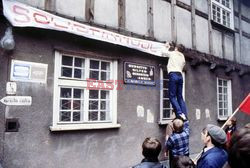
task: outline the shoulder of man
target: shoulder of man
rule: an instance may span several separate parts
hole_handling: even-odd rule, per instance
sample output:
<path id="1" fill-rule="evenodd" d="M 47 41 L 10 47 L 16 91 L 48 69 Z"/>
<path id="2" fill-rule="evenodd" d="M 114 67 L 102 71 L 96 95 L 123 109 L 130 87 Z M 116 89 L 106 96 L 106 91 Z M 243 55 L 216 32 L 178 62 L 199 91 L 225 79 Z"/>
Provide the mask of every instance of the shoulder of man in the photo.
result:
<path id="1" fill-rule="evenodd" d="M 159 162 L 160 163 L 148 162 L 143 162 L 131 168 L 166 168 L 166 166 Z"/>

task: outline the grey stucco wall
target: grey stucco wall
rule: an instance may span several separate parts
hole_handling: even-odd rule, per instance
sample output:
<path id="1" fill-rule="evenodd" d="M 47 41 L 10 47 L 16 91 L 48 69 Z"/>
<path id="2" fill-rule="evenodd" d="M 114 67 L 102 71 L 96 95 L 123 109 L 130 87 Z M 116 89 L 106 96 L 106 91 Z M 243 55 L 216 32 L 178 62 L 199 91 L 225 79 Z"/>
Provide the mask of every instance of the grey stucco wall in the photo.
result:
<path id="1" fill-rule="evenodd" d="M 153 11 L 157 11 L 158 12 L 154 12 L 153 18 L 154 22 L 154 35 L 157 40 L 164 41 L 171 41 L 172 37 L 171 36 L 172 31 L 171 28 L 171 6 L 168 2 L 160 0 L 154 0 L 153 3 Z"/>
<path id="2" fill-rule="evenodd" d="M 182 44 L 186 46 L 184 47 L 191 48 L 192 48 L 192 44 L 191 27 L 191 13 L 186 10 L 185 10 L 181 8 L 177 7 L 176 11 L 177 29 L 177 42 Z"/>
<path id="3" fill-rule="evenodd" d="M 209 40 L 208 25 L 208 21 L 205 19 L 201 17 L 197 16 L 196 16 L 195 20 L 196 24 L 196 41 L 197 49 L 202 52 L 209 53 L 209 46 L 208 44 Z"/>
<path id="4" fill-rule="evenodd" d="M 16 48 L 12 58 L 14 59 L 48 64 L 48 80 L 46 84 L 27 83 L 23 82 L 17 82 L 17 95 L 32 96 L 33 102 L 31 106 L 11 106 L 6 114 L 6 118 L 19 118 L 20 126 L 19 132 L 5 133 L 5 141 L 4 166 L 9 168 L 24 167 L 42 167 L 59 168 L 73 167 L 77 168 L 86 167 L 110 167 L 128 167 L 134 165 L 142 159 L 141 152 L 141 142 L 148 136 L 155 136 L 163 141 L 163 129 L 159 127 L 158 123 L 159 115 L 159 91 L 157 90 L 140 90 L 118 90 L 118 122 L 122 125 L 120 129 L 96 130 L 86 131 L 88 130 L 55 133 L 49 131 L 49 127 L 52 123 L 53 105 L 53 93 L 54 55 L 53 46 L 59 46 L 63 48 L 78 51 L 88 50 L 116 57 L 121 57 L 119 61 L 119 79 L 123 79 L 123 62 L 126 61 L 152 65 L 157 67 L 158 63 L 156 59 L 147 59 L 145 54 L 118 47 L 81 38 L 64 33 L 56 33 L 52 31 L 47 34 L 45 30 L 27 30 L 15 29 Z M 146 123 L 146 116 L 142 118 L 137 118 L 136 109 L 137 105 L 143 106 L 145 110 L 150 110 L 154 115 L 154 123 Z M 156 79 L 159 78 L 159 69 L 156 68 Z"/>
<path id="5" fill-rule="evenodd" d="M 131 0 L 127 0 L 126 3 L 126 24 L 125 28 L 133 32 L 144 35 L 147 35 L 147 1 L 143 0 L 139 0 L 135 1 Z"/>
<path id="6" fill-rule="evenodd" d="M 242 57 L 242 63 L 247 64 L 249 64 L 250 63 L 250 59 L 249 52 L 248 52 L 250 49 L 250 39 L 246 38 L 247 37 L 242 37 L 241 45 Z"/>
<path id="7" fill-rule="evenodd" d="M 65 16 L 75 17 L 76 19 L 85 20 L 85 0 L 78 0 L 70 1 L 70 5 L 69 6 L 69 1 L 65 0 L 56 0 L 55 3 L 55 11 L 59 13 L 60 14 L 67 15 Z"/>
<path id="8" fill-rule="evenodd" d="M 196 9 L 197 9 L 204 12 L 204 13 L 208 13 L 208 1 L 206 0 L 196 0 L 195 3 Z"/>
<path id="9" fill-rule="evenodd" d="M 107 1 L 105 0 L 95 0 L 94 11 L 94 21 L 101 24 L 110 26 L 118 28 L 118 0 L 110 0 L 107 4 Z"/>
<path id="10" fill-rule="evenodd" d="M 0 92 L 0 99 L 1 99 L 6 96 L 6 82 L 8 79 L 7 75 L 8 73 L 8 61 L 10 58 L 10 56 L 4 52 L 4 51 L 1 47 L 0 49 L 0 58 L 1 62 L 0 71 Z M 5 125 L 5 107 L 1 102 L 0 107 L 0 165 L 1 165 L 4 159 L 4 145 L 5 137 L 4 139 Z M 0 36 L 1 38 L 4 34 L 6 26 L 3 21 L 4 20 L 0 20 Z"/>
<path id="11" fill-rule="evenodd" d="M 213 55 L 217 56 L 218 57 L 223 58 L 222 51 L 222 33 L 220 31 L 214 30 L 212 32 L 212 40 L 213 38 L 212 42 L 213 50 Z"/>

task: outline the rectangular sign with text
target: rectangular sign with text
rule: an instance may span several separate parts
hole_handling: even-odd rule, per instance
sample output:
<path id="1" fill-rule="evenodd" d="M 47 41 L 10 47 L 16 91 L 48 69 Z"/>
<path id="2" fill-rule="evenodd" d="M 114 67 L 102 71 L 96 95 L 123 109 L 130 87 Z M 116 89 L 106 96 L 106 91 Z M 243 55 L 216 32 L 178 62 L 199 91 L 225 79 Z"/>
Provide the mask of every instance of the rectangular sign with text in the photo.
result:
<path id="1" fill-rule="evenodd" d="M 155 84 L 154 75 L 155 71 L 155 67 L 153 66 L 137 64 L 135 63 L 125 62 L 124 65 L 124 83 L 132 84 L 149 85 L 154 86 Z"/>
<path id="2" fill-rule="evenodd" d="M 10 79 L 13 81 L 31 82 L 42 83 L 46 83 L 47 79 L 47 71 L 48 65 L 46 64 L 37 63 L 24 61 L 14 60 L 12 60 L 11 71 L 11 75 Z"/>

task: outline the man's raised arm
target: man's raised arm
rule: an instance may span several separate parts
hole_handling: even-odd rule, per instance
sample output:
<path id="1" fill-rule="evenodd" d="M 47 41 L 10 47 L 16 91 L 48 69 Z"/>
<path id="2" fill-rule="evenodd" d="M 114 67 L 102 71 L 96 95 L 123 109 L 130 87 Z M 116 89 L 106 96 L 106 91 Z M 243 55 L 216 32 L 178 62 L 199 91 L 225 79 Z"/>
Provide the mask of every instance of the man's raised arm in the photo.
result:
<path id="1" fill-rule="evenodd" d="M 169 51 L 170 47 L 170 46 L 169 42 L 166 42 L 164 47 L 162 48 L 161 52 L 163 57 L 170 57 L 170 52 L 172 51 Z"/>

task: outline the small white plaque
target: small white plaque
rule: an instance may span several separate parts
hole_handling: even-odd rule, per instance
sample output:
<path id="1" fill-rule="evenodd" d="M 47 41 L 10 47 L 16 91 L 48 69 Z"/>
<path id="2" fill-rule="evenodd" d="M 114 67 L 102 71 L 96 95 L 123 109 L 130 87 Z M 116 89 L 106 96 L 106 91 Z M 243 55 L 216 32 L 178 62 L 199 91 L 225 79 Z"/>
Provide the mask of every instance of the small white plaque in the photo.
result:
<path id="1" fill-rule="evenodd" d="M 6 85 L 6 94 L 7 94 L 11 95 L 16 94 L 17 86 L 15 82 L 7 82 Z"/>

